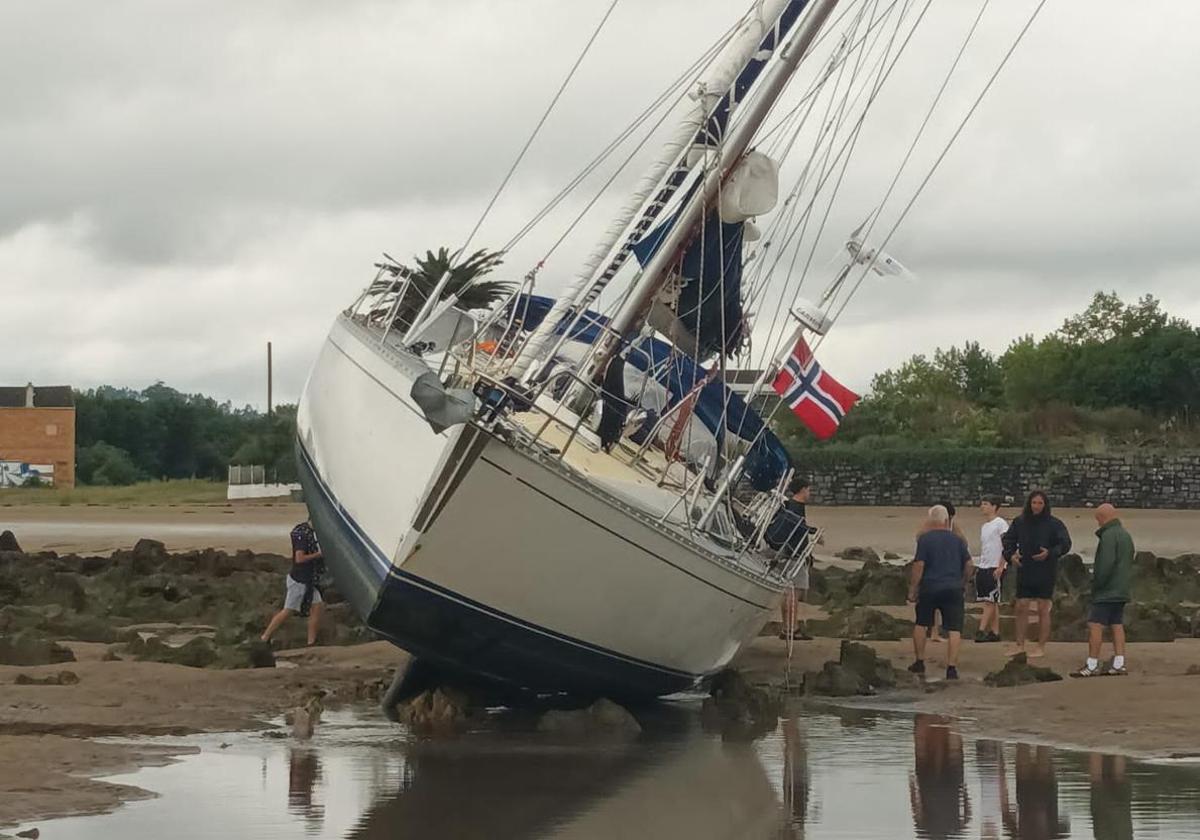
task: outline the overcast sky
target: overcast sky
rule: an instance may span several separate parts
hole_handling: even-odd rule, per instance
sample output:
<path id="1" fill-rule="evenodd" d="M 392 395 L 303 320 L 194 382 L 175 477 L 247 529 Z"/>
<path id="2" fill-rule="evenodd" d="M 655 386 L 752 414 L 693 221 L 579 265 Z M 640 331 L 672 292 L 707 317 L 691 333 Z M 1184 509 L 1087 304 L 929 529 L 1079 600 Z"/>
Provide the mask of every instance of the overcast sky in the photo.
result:
<path id="1" fill-rule="evenodd" d="M 0 4 L 0 364 L 0 384 L 147 385 L 155 381 L 259 406 L 265 402 L 265 342 L 274 341 L 277 401 L 294 401 L 331 320 L 365 285 L 381 250 L 403 258 L 440 245 L 459 246 L 610 0 L 478 0 L 471 2 L 80 2 Z M 1193 89 L 1200 72 L 1200 4 L 1166 0 L 1050 0 L 1042 16 L 888 249 L 919 275 L 915 282 L 867 282 L 821 351 L 824 365 L 854 388 L 910 355 L 974 338 L 999 351 L 1016 335 L 1051 330 L 1100 288 L 1161 297 L 1170 311 L 1200 322 L 1200 237 L 1192 230 L 1200 217 L 1200 114 Z M 474 244 L 497 247 L 744 11 L 741 0 L 623 0 Z M 974 0 L 937 0 L 871 115 L 828 226 L 840 238 L 878 202 L 979 4 Z M 913 164 L 922 175 L 1035 4 L 1035 0 L 994 0 Z M 631 170 L 547 264 L 538 290 L 551 293 L 568 279 L 636 179 Z M 587 196 L 581 195 L 512 251 L 503 272 L 517 278 L 541 256 Z"/>

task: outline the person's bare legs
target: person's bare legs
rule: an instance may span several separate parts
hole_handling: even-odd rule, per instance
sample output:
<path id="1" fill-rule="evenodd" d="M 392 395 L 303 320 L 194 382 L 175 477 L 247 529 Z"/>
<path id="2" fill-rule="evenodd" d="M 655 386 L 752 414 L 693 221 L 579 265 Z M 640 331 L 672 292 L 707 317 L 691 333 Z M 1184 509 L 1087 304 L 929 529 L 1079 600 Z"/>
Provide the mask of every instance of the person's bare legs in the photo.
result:
<path id="1" fill-rule="evenodd" d="M 284 622 L 293 612 L 285 608 L 279 611 L 272 617 L 263 633 L 260 637 L 261 641 L 267 642 Z"/>
<path id="2" fill-rule="evenodd" d="M 1039 599 L 1036 601 L 1039 623 L 1038 644 L 1037 649 L 1031 654 L 1034 656 L 1044 656 L 1047 644 L 1049 642 L 1051 633 L 1051 608 L 1052 602 L 1048 599 Z"/>
<path id="3" fill-rule="evenodd" d="M 927 629 L 924 625 L 915 624 L 913 628 L 912 638 L 913 642 L 914 656 L 917 661 L 923 661 L 927 638 Z"/>
<path id="4" fill-rule="evenodd" d="M 958 658 L 961 641 L 961 632 L 952 630 L 947 633 L 948 646 L 947 647 L 947 666 L 956 668 L 958 664 Z"/>
<path id="5" fill-rule="evenodd" d="M 1113 646 L 1115 657 L 1120 657 L 1120 665 L 1124 667 L 1125 648 L 1126 638 L 1124 625 L 1112 625 L 1110 629 L 1111 630 Z"/>
<path id="6" fill-rule="evenodd" d="M 1028 599 L 1017 599 L 1015 603 L 1014 614 L 1015 647 L 1009 651 L 1010 655 L 1024 652 L 1025 648 L 1028 616 L 1028 609 L 1029 603 Z"/>
<path id="7" fill-rule="evenodd" d="M 1088 628 L 1088 656 L 1092 659 L 1098 659 L 1101 652 L 1102 644 L 1103 626 L 1098 623 L 1089 622 L 1087 626 Z M 1115 631 L 1114 633 L 1114 650 L 1115 648 Z"/>
<path id="8" fill-rule="evenodd" d="M 317 640 L 320 626 L 320 620 L 324 606 L 323 602 L 314 602 L 311 606 L 308 621 L 307 643 L 310 647 L 315 644 Z"/>

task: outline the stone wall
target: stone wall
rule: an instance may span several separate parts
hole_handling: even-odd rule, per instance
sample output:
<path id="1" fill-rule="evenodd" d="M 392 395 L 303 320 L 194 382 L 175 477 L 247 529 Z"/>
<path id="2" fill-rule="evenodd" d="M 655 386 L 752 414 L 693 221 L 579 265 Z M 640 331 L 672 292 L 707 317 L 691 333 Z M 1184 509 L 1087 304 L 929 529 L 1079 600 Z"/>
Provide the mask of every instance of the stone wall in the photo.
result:
<path id="1" fill-rule="evenodd" d="M 974 502 L 982 496 L 996 494 L 1020 501 L 1030 489 L 1045 489 L 1054 505 L 1074 507 L 1108 501 L 1124 508 L 1200 509 L 1200 454 L 1070 455 L 982 450 L 974 452 L 841 453 L 837 452 L 799 453 L 796 459 L 813 483 L 813 502 L 820 504 L 859 505 L 927 505 L 944 498 L 958 504 Z"/>

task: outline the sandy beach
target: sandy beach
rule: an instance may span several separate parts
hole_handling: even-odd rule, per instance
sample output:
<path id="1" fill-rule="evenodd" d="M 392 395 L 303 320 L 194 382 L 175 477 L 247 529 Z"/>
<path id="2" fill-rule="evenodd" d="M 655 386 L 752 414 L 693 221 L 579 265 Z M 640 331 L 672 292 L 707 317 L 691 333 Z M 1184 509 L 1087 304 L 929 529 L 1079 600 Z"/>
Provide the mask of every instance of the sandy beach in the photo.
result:
<path id="1" fill-rule="evenodd" d="M 328 703 L 368 703 L 405 654 L 384 641 L 283 652 L 275 669 L 222 670 L 113 658 L 121 644 L 67 642 L 77 662 L 30 667 L 0 666 L 0 827 L 58 815 L 101 812 L 148 793 L 96 778 L 124 768 L 169 761 L 178 750 L 151 745 L 96 741 L 96 737 L 217 732 L 261 728 L 316 690 L 328 693 Z M 950 715 L 975 734 L 1149 757 L 1200 756 L 1200 729 L 1194 722 L 1200 703 L 1200 676 L 1187 674 L 1189 667 L 1200 666 L 1200 639 L 1180 638 L 1173 642 L 1130 644 L 1128 678 L 1073 680 L 1009 688 L 990 688 L 981 680 L 1004 663 L 1003 645 L 963 644 L 960 683 L 938 682 L 945 645 L 929 645 L 930 679 L 923 689 L 909 689 L 848 701 L 854 705 Z M 213 547 L 276 553 L 286 549 L 287 531 L 305 516 L 302 504 L 180 506 L 0 508 L 0 529 L 13 529 L 26 550 L 106 554 L 145 537 L 161 540 L 171 552 Z M 828 529 L 823 558 L 854 545 L 905 555 L 919 511 L 907 508 L 813 508 L 811 517 Z M 753 642 L 735 664 L 755 681 L 779 686 L 838 657 L 839 640 L 827 637 L 788 645 L 770 635 Z M 1200 549 L 1200 512 L 1132 511 L 1125 518 L 1140 547 L 1170 556 Z M 1051 643 L 1044 664 L 1064 675 L 1081 662 L 1083 644 Z M 1089 511 L 1064 511 L 1082 552 L 1091 552 Z M 900 668 L 911 660 L 908 641 L 867 642 Z M 17 685 L 20 674 L 37 679 L 69 669 L 79 680 L 71 685 Z M 967 511 L 962 522 L 969 534 L 975 529 L 977 514 Z M 884 612 L 906 616 L 907 607 L 886 606 Z M 820 609 L 805 607 L 805 617 L 820 617 Z"/>
<path id="2" fill-rule="evenodd" d="M 307 516 L 304 504 L 280 501 L 208 505 L 58 506 L 0 506 L 0 530 L 13 529 L 26 551 L 52 550 L 61 553 L 106 553 L 130 546 L 143 537 L 161 540 L 171 552 L 208 548 L 286 553 L 288 531 Z M 925 511 L 910 507 L 809 507 L 809 519 L 825 531 L 825 542 L 816 556 L 829 559 L 847 547 L 861 546 L 910 558 L 916 530 Z M 1122 518 L 1140 548 L 1167 557 L 1200 551 L 1200 511 L 1172 510 L 1122 510 Z M 1093 512 L 1086 509 L 1054 509 L 1070 530 L 1078 553 L 1090 558 L 1095 544 Z M 975 508 L 962 508 L 958 521 L 974 548 L 983 518 Z M 1010 519 L 1020 511 L 1005 508 L 1001 513 Z"/>

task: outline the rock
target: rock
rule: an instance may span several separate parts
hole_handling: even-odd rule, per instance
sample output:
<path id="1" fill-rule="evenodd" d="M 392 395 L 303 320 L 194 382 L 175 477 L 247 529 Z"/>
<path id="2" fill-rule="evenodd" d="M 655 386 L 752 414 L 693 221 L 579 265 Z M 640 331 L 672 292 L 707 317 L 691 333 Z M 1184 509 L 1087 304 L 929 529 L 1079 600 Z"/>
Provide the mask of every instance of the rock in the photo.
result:
<path id="1" fill-rule="evenodd" d="M 1010 687 L 1038 682 L 1061 681 L 1062 676 L 1048 668 L 1029 664 L 1026 654 L 1020 653 L 1010 659 L 1001 670 L 987 674 L 984 679 L 985 684 L 995 687 Z"/>
<path id="2" fill-rule="evenodd" d="M 73 671 L 61 671 L 56 674 L 48 675 L 44 677 L 36 677 L 26 674 L 18 674 L 13 682 L 18 685 L 50 685 L 61 686 L 74 685 L 80 682 L 79 678 Z"/>
<path id="3" fill-rule="evenodd" d="M 290 714 L 291 719 L 290 721 L 292 737 L 302 740 L 310 739 L 314 733 L 316 722 L 310 712 L 304 707 L 293 709 Z"/>
<path id="4" fill-rule="evenodd" d="M 14 534 L 11 530 L 5 530 L 0 533 L 0 551 L 22 552 L 19 544 Z"/>
<path id="5" fill-rule="evenodd" d="M 166 561 L 168 557 L 164 543 L 157 540 L 142 538 L 136 542 L 131 552 L 132 557 L 136 560 L 154 565 L 158 565 Z"/>
<path id="6" fill-rule="evenodd" d="M 1193 676 L 1200 675 L 1200 665 L 1190 665 L 1185 672 L 1185 675 Z"/>
<path id="7" fill-rule="evenodd" d="M 38 828 L 35 827 L 24 831 L 17 832 L 15 837 L 26 838 L 29 840 L 37 840 L 40 836 L 40 832 Z"/>
<path id="8" fill-rule="evenodd" d="M 873 548 L 853 546 L 854 547 L 848 547 L 835 554 L 837 557 L 848 560 L 869 561 L 879 562 L 880 558 Z"/>
<path id="9" fill-rule="evenodd" d="M 855 607 L 848 610 L 836 612 L 823 620 L 811 620 L 807 622 L 807 629 L 813 635 L 856 640 L 889 641 L 901 640 L 910 636 L 912 631 L 912 622 L 904 619 L 899 619 L 881 611 L 865 607 Z"/>
<path id="10" fill-rule="evenodd" d="M 1146 642 L 1150 641 L 1167 642 L 1174 641 L 1177 635 L 1185 635 L 1191 631 L 1191 621 L 1178 610 L 1168 603 L 1132 603 L 1127 605 L 1124 621 L 1128 642 Z"/>
<path id="11" fill-rule="evenodd" d="M 110 649 L 105 651 L 101 658 L 101 661 L 109 662 L 116 661 L 121 661 L 121 659 L 114 651 Z"/>
<path id="12" fill-rule="evenodd" d="M 751 684 L 735 669 L 727 668 L 714 676 L 709 685 L 710 696 L 705 699 L 702 708 L 702 721 L 707 729 L 727 735 L 754 737 L 773 730 L 776 726 L 781 709 L 779 700 L 762 687 Z"/>
<path id="13" fill-rule="evenodd" d="M 127 651 L 140 661 L 150 661 L 168 663 L 201 668 L 214 664 L 218 658 L 218 652 L 212 641 L 203 637 L 196 637 L 177 647 L 169 646 L 156 636 L 152 636 L 146 639 L 138 638 L 128 644 Z"/>
<path id="14" fill-rule="evenodd" d="M 442 731 L 454 729 L 469 719 L 474 712 L 469 698 L 465 693 L 453 688 L 443 686 L 425 691 L 396 707 L 398 720 L 422 731 Z"/>
<path id="15" fill-rule="evenodd" d="M 33 631 L 24 631 L 0 637 L 0 665 L 33 666 L 75 661 L 75 656 L 70 650 Z"/>
<path id="16" fill-rule="evenodd" d="M 900 555 L 890 551 L 885 551 L 883 555 L 883 560 L 888 561 L 895 561 L 901 559 Z"/>
<path id="17" fill-rule="evenodd" d="M 868 646 L 848 641 L 842 641 L 838 662 L 827 661 L 820 672 L 810 672 L 805 675 L 804 686 L 806 693 L 833 696 L 871 695 L 882 689 L 895 687 L 902 675 L 887 660 L 880 657 Z"/>
<path id="18" fill-rule="evenodd" d="M 544 713 L 538 721 L 538 731 L 562 736 L 577 737 L 634 738 L 641 733 L 641 726 L 628 710 L 606 698 L 601 698 L 588 707 L 574 710 L 551 710 Z"/>
<path id="19" fill-rule="evenodd" d="M 843 640 L 840 647 L 839 664 L 859 675 L 873 688 L 890 688 L 897 684 L 897 672 L 889 660 L 879 657 L 873 648 L 865 645 Z"/>

